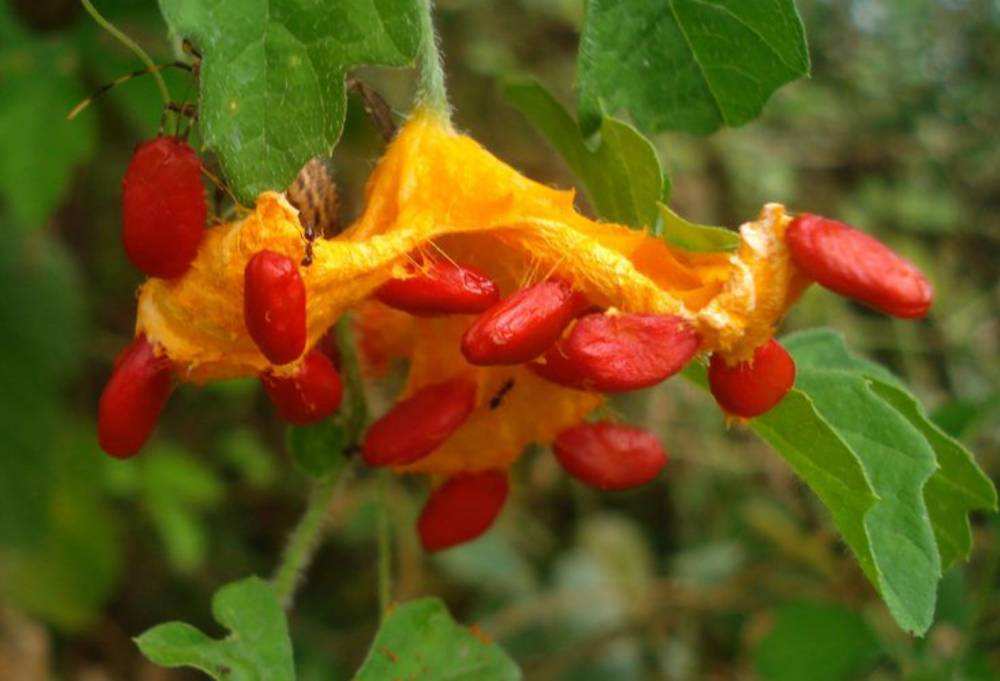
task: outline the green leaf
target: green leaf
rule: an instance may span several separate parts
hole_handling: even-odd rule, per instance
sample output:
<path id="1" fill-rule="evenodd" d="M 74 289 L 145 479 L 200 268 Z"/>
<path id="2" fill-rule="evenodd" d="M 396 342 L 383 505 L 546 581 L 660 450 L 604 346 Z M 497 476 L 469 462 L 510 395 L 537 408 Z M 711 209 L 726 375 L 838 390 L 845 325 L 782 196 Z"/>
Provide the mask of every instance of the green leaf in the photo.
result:
<path id="1" fill-rule="evenodd" d="M 691 223 L 678 215 L 668 206 L 662 203 L 657 203 L 662 221 L 662 237 L 670 244 L 685 250 L 695 252 L 710 252 L 735 251 L 739 245 L 740 239 L 738 232 L 719 227 Z"/>
<path id="2" fill-rule="evenodd" d="M 755 672 L 766 681 L 847 681 L 858 678 L 880 655 L 881 646 L 873 631 L 858 613 L 835 605 L 804 603 L 796 603 L 782 608 L 777 614 L 773 628 L 761 639 L 753 653 Z"/>
<path id="3" fill-rule="evenodd" d="M 919 403 L 892 374 L 882 367 L 850 353 L 841 335 L 828 330 L 815 330 L 790 336 L 785 342 L 795 356 L 812 366 L 820 366 L 857 372 L 870 380 L 873 391 L 918 430 L 933 450 L 936 458 L 937 468 L 922 490 L 930 516 L 943 569 L 950 567 L 955 561 L 968 555 L 972 547 L 972 539 L 968 516 L 973 510 L 997 510 L 997 495 L 994 486 L 965 447 L 930 420 Z"/>
<path id="4" fill-rule="evenodd" d="M 10 15 L 9 3 L 0 7 L 0 35 L 6 36 L 0 42 L 0 71 L 3 75 L 3 95 L 0 99 L 0 129 L 3 133 L 3 152 L 0 156 L 0 197 L 17 220 L 16 224 L 27 230 L 36 229 L 52 213 L 68 188 L 74 169 L 94 151 L 97 137 L 96 118 L 66 121 L 68 111 L 86 96 L 77 74 L 77 56 L 71 42 L 62 37 L 37 37 L 22 29 Z"/>
<path id="5" fill-rule="evenodd" d="M 866 478 L 858 458 L 829 422 L 820 416 L 812 399 L 800 389 L 793 389 L 775 409 L 751 422 L 751 428 L 775 449 L 820 499 L 831 513 L 835 524 L 872 584 L 878 584 L 878 572 L 872 554 L 865 526 L 865 516 L 879 500 Z"/>
<path id="6" fill-rule="evenodd" d="M 426 598 L 403 604 L 392 610 L 381 625 L 367 657 L 354 681 L 385 681 L 389 679 L 410 679 L 414 681 L 515 681 L 522 677 L 515 663 L 496 645 L 454 622 L 441 600 Z"/>
<path id="7" fill-rule="evenodd" d="M 579 178 L 594 209 L 602 218 L 636 227 L 653 227 L 657 221 L 657 202 L 668 197 L 670 192 L 669 179 L 664 176 L 653 145 L 632 127 L 616 118 L 604 117 L 600 123 L 600 140 L 593 149 L 586 144 L 575 121 L 562 105 L 535 79 L 507 79 L 502 87 L 505 99 L 523 113 L 560 155 L 574 174 Z"/>
<path id="8" fill-rule="evenodd" d="M 582 128 L 588 133 L 598 129 L 603 114 L 627 110 L 640 128 L 651 131 L 680 130 L 707 135 L 723 125 L 738 126 L 755 118 L 777 87 L 806 75 L 810 69 L 804 30 L 793 0 L 745 2 L 737 0 L 589 0 L 578 62 L 579 106 Z"/>
<path id="9" fill-rule="evenodd" d="M 876 586 L 897 622 L 907 631 L 923 633 L 931 624 L 936 596 L 936 583 L 943 572 L 922 490 L 936 468 L 935 453 L 918 429 L 875 393 L 870 382 L 862 375 L 839 370 L 815 369 L 805 366 L 799 372 L 795 383 L 812 398 L 818 414 L 832 426 L 860 461 L 868 481 L 878 500 L 865 514 L 864 525 L 877 574 Z"/>
<path id="10" fill-rule="evenodd" d="M 212 602 L 213 617 L 232 633 L 223 639 L 213 639 L 186 623 L 174 622 L 158 625 L 135 639 L 142 653 L 155 664 L 170 668 L 186 666 L 196 668 L 218 681 L 293 681 L 295 677 L 292 648 L 284 613 L 270 585 L 260 578 L 251 577 L 222 587 L 216 593 Z"/>
<path id="11" fill-rule="evenodd" d="M 243 0 L 160 0 L 160 7 L 173 33 L 191 40 L 202 52 L 200 120 L 204 142 L 218 154 L 237 197 L 249 205 L 263 189 L 284 190 L 309 158 L 329 155 L 341 135 L 346 111 L 345 74 L 353 65 L 370 64 L 402 66 L 413 62 L 420 40 L 419 3 L 409 0 L 347 0 L 305 3 L 287 0 L 248 3 Z"/>
<path id="12" fill-rule="evenodd" d="M 795 387 L 777 408 L 751 422 L 750 427 L 777 450 L 831 511 L 835 524 L 901 627 L 922 634 L 931 623 L 937 586 L 942 570 L 971 550 L 968 512 L 996 508 L 996 492 L 967 450 L 932 424 L 899 380 L 882 367 L 850 353 L 839 335 L 825 329 L 791 335 L 782 341 L 795 358 L 798 374 Z M 705 386 L 705 368 L 698 366 L 684 372 L 694 381 Z"/>
<path id="13" fill-rule="evenodd" d="M 290 426 L 287 431 L 287 446 L 296 464 L 307 474 L 316 477 L 322 477 L 332 474 L 344 466 L 346 462 L 344 451 L 350 442 L 349 434 L 339 419 L 328 419 L 316 424 L 305 426 Z"/>

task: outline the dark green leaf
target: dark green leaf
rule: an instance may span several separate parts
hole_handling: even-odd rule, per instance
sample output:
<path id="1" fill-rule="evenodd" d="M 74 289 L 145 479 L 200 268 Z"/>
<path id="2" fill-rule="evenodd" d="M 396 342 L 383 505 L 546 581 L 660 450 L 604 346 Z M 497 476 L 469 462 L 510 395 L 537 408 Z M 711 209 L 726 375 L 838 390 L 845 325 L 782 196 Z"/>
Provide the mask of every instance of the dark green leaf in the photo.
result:
<path id="1" fill-rule="evenodd" d="M 740 239 L 738 232 L 719 227 L 691 223 L 678 215 L 665 204 L 659 202 L 658 206 L 662 222 L 662 236 L 670 244 L 685 250 L 695 252 L 708 252 L 735 251 L 739 245 Z"/>
<path id="2" fill-rule="evenodd" d="M 346 461 L 344 451 L 349 443 L 349 435 L 339 419 L 327 419 L 317 424 L 306 426 L 289 426 L 287 433 L 287 446 L 295 462 L 303 471 L 312 476 L 319 477 L 330 475 L 344 466 Z"/>
<path id="3" fill-rule="evenodd" d="M 0 156 L 0 197 L 9 207 L 19 226 L 28 230 L 37 228 L 51 213 L 67 190 L 74 168 L 94 151 L 96 140 L 96 122 L 94 118 L 66 121 L 66 115 L 74 105 L 86 96 L 77 76 L 77 61 L 73 45 L 63 37 L 39 38 L 28 35 L 11 19 L 8 3 L 0 5 L 0 34 L 5 36 L 0 42 L 0 69 L 3 85 L 3 95 L 0 99 L 0 128 L 4 133 L 3 152 Z"/>
<path id="4" fill-rule="evenodd" d="M 521 678 L 520 672 L 512 660 L 496 645 L 454 622 L 444 605 L 438 599 L 426 598 L 400 605 L 391 612 L 380 627 L 367 658 L 356 676 L 354 681 L 384 681 L 397 678 L 418 681 L 514 681 Z"/>
<path id="5" fill-rule="evenodd" d="M 203 139 L 218 154 L 237 197 L 250 204 L 263 189 L 284 190 L 305 162 L 314 157 L 329 155 L 341 135 L 346 109 L 344 76 L 351 66 L 366 64 L 401 66 L 412 62 L 420 41 L 419 4 L 413 0 L 346 0 L 308 3 L 280 0 L 249 4 L 243 0 L 225 0 L 209 3 L 198 0 L 160 0 L 161 9 L 174 34 L 190 39 L 202 52 L 200 117 Z"/>
<path id="6" fill-rule="evenodd" d="M 655 150 L 648 140 L 626 123 L 610 117 L 603 118 L 600 124 L 600 140 L 593 150 L 586 144 L 575 121 L 560 103 L 539 83 L 532 79 L 510 79 L 504 83 L 504 97 L 524 114 L 560 155 L 582 184 L 596 212 L 603 218 L 638 228 L 655 226 L 657 219 L 657 202 L 669 196 L 670 186 L 661 169 Z"/>
<path id="7" fill-rule="evenodd" d="M 736 0 L 589 0 L 578 65 L 580 119 L 586 133 L 598 129 L 602 115 L 628 110 L 639 127 L 653 132 L 670 129 L 707 134 L 723 125 L 738 126 L 755 118 L 777 87 L 808 74 L 809 66 L 804 30 L 793 0 L 742 1 Z"/>
<path id="8" fill-rule="evenodd" d="M 169 668 L 186 666 L 198 669 L 218 681 L 294 681 L 295 675 L 292 649 L 284 613 L 270 585 L 260 578 L 252 577 L 221 587 L 212 600 L 213 617 L 231 632 L 225 639 L 213 639 L 188 624 L 175 622 L 158 625 L 137 638 L 136 642 L 143 654 L 154 663 Z"/>
<path id="9" fill-rule="evenodd" d="M 856 678 L 880 656 L 880 644 L 874 633 L 859 614 L 839 606 L 807 603 L 797 603 L 782 608 L 777 614 L 773 628 L 761 640 L 754 651 L 754 666 L 757 674 L 768 681 L 847 681 Z"/>

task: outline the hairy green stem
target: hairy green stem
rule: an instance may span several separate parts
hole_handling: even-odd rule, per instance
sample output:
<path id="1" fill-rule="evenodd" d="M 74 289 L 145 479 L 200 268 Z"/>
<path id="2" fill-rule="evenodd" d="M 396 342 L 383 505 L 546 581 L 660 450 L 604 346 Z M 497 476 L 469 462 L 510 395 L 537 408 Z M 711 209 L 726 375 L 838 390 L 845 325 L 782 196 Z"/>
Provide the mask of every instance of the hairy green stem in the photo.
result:
<path id="1" fill-rule="evenodd" d="M 392 557 L 390 539 L 390 524 L 387 489 L 387 474 L 383 472 L 380 476 L 378 482 L 379 510 L 377 524 L 378 558 L 378 597 L 381 616 L 384 618 L 387 613 L 392 601 L 391 593 L 392 585 Z"/>
<path id="2" fill-rule="evenodd" d="M 422 40 L 417 59 L 419 71 L 417 98 L 417 104 L 437 113 L 446 120 L 450 120 L 451 109 L 447 97 L 442 59 L 438 45 L 438 41 L 433 22 L 432 0 L 421 0 L 421 28 Z"/>
<path id="3" fill-rule="evenodd" d="M 312 492 L 307 508 L 289 539 L 278 569 L 273 579 L 273 588 L 283 608 L 287 610 L 291 608 L 294 598 L 295 591 L 312 560 L 325 527 L 330 505 L 340 487 L 339 483 L 347 466 L 344 465 L 317 483 Z"/>
<path id="4" fill-rule="evenodd" d="M 341 316 L 336 325 L 336 335 L 341 358 L 340 366 L 346 389 L 348 404 L 348 417 L 346 425 L 348 436 L 348 441 L 353 445 L 358 441 L 366 426 L 368 417 L 368 410 L 363 381 L 360 368 L 360 361 L 357 354 L 350 318 L 346 314 Z"/>
<path id="5" fill-rule="evenodd" d="M 165 81 L 160 73 L 161 69 L 157 67 L 149 56 L 138 44 L 99 13 L 90 0 L 81 0 L 82 5 L 95 22 L 103 28 L 136 55 L 155 79 L 165 105 L 169 105 L 172 100 Z"/>
<path id="6" fill-rule="evenodd" d="M 317 482 L 312 492 L 307 508 L 289 539 L 280 564 L 273 579 L 273 587 L 283 607 L 287 610 L 291 608 L 296 590 L 313 558 L 325 528 L 329 507 L 340 489 L 350 463 L 346 463 Z M 368 410 L 358 358 L 354 345 L 349 318 L 345 315 L 337 322 L 336 331 L 341 358 L 341 368 L 346 384 L 348 396 L 345 422 L 348 446 L 344 453 L 349 454 L 354 449 L 366 425 Z"/>

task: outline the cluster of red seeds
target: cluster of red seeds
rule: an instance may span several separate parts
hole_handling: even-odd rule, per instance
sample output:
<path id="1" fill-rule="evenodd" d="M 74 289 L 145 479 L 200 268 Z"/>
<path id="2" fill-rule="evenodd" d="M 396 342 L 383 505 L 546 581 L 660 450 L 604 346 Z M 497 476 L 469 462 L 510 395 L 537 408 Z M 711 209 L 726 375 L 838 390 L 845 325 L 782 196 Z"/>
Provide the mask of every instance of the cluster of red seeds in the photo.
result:
<path id="1" fill-rule="evenodd" d="M 561 280 L 542 281 L 498 301 L 497 288 L 479 271 L 441 260 L 384 285 L 375 295 L 385 304 L 418 316 L 479 313 L 462 338 L 461 351 L 469 363 L 478 366 L 525 364 L 539 376 L 564 387 L 614 394 L 649 387 L 679 372 L 697 353 L 702 342 L 693 326 L 680 316 L 596 311 L 580 292 Z M 926 313 L 932 298 L 931 286 L 918 270 L 875 239 L 844 224 L 805 213 L 789 224 L 788 241 L 793 259 L 802 270 L 825 287 L 899 317 L 919 317 Z M 475 408 L 476 386 L 465 379 L 457 378 L 420 389 L 371 425 L 361 451 L 369 465 L 406 465 L 428 456 L 466 421 Z M 613 422 L 582 423 L 560 433 L 552 446 L 558 460 L 568 473 L 587 484 L 602 489 L 625 489 L 652 481 L 668 460 L 659 439 L 646 431 Z M 506 473 L 498 470 L 453 476 L 433 492 L 417 524 L 426 550 L 437 550 L 473 539 L 485 531 L 499 514 L 507 495 Z M 730 364 L 720 355 L 712 355 L 708 371 L 710 390 L 725 413 L 740 418 L 754 418 L 776 407 L 795 383 L 795 365 L 789 353 L 773 338 L 757 348 L 749 361 Z"/>
<path id="2" fill-rule="evenodd" d="M 614 393 L 650 387 L 677 373 L 697 354 L 702 342 L 693 326 L 679 316 L 625 313 L 596 309 L 564 280 L 542 281 L 501 299 L 496 284 L 481 271 L 438 259 L 410 269 L 406 277 L 389 281 L 374 293 L 382 303 L 421 317 L 456 314 L 478 314 L 464 335 L 460 349 L 471 366 L 524 365 L 544 379 L 572 389 Z M 289 257 L 265 249 L 252 257 L 244 270 L 244 320 L 249 335 L 275 368 L 260 376 L 265 389 L 283 420 L 295 424 L 315 423 L 329 416 L 341 405 L 342 386 L 338 371 L 327 355 L 316 348 L 306 355 L 306 290 L 296 262 Z M 192 149 L 179 138 L 159 137 L 137 148 L 123 182 L 123 240 L 132 263 L 152 277 L 180 277 L 191 266 L 204 232 L 206 212 L 200 162 Z M 872 237 L 836 221 L 805 213 L 788 225 L 787 242 L 795 264 L 823 286 L 898 317 L 921 317 L 930 306 L 933 290 L 918 270 Z M 476 407 L 477 385 L 461 377 L 419 389 L 371 425 L 361 448 L 365 461 L 374 466 L 411 464 L 429 455 L 465 423 Z M 119 358 L 99 404 L 99 444 L 114 457 L 135 455 L 151 434 L 173 386 L 171 362 L 140 334 Z M 640 429 L 609 422 L 577 424 L 558 435 L 552 447 L 561 466 L 582 482 L 603 489 L 625 489 L 654 480 L 668 459 L 658 438 Z M 495 470 L 454 476 L 433 490 L 417 525 L 426 550 L 438 550 L 473 539 L 488 529 L 499 513 L 509 492 L 506 472 Z M 736 417 L 752 418 L 775 408 L 795 382 L 795 366 L 789 354 L 773 339 L 757 348 L 751 361 L 731 364 L 718 355 L 711 357 L 708 374 L 711 391 L 724 411 Z M 298 362 L 291 373 L 280 366 Z"/>
<path id="3" fill-rule="evenodd" d="M 270 370 L 259 377 L 278 413 L 286 422 L 301 425 L 317 422 L 331 415 L 340 405 L 343 391 L 339 373 L 329 358 L 317 349 L 302 357 L 306 342 L 306 291 L 296 262 L 284 255 L 262 250 L 247 263 L 244 284 L 244 317 L 247 331 L 265 357 L 277 367 L 303 359 L 293 372 Z M 201 176 L 201 164 L 192 148 L 180 138 L 160 136 L 137 147 L 123 180 L 123 241 L 130 260 L 148 276 L 175 279 L 189 270 L 204 234 L 207 213 Z M 120 356 L 99 402 L 98 437 L 103 450 L 122 459 L 136 454 L 150 436 L 173 387 L 172 366 L 141 334 Z"/>

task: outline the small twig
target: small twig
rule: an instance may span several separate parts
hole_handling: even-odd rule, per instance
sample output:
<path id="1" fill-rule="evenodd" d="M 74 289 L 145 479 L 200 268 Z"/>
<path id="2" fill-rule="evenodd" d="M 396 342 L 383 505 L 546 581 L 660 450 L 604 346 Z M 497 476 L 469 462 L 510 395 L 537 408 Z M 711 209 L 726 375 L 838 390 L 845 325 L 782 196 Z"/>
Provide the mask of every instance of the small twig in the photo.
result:
<path id="1" fill-rule="evenodd" d="M 330 505 L 343 486 L 343 482 L 348 476 L 343 475 L 356 459 L 352 459 L 318 482 L 313 492 L 305 512 L 290 537 L 280 564 L 273 579 L 273 587 L 283 607 L 287 610 L 291 608 L 296 590 L 317 549 L 324 530 Z M 349 321 L 345 315 L 337 324 L 337 335 L 341 353 L 341 366 L 349 392 L 348 412 L 345 421 L 349 444 L 345 451 L 354 446 L 364 429 L 367 418 L 367 404 L 363 389 L 357 355 L 354 349 Z"/>
<path id="2" fill-rule="evenodd" d="M 136 55 L 154 77 L 157 83 L 164 104 L 169 104 L 172 100 L 165 81 L 151 58 L 138 44 L 99 13 L 90 0 L 80 0 L 83 6 L 87 12 L 95 21 Z"/>

